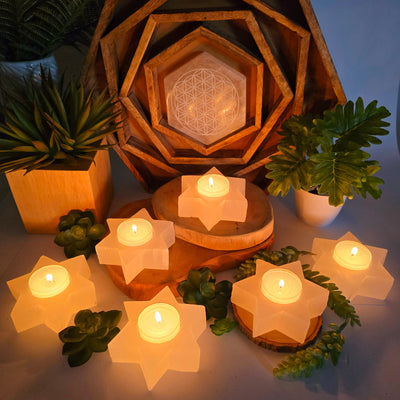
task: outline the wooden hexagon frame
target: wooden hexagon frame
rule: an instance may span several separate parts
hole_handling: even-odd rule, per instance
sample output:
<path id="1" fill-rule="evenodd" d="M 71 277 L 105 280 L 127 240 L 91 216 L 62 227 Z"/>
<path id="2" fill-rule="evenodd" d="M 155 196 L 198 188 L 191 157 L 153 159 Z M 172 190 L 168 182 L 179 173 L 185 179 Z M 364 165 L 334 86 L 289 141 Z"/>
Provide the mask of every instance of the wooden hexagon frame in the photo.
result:
<path id="1" fill-rule="evenodd" d="M 110 93 L 122 97 L 116 106 L 122 111 L 123 127 L 118 134 L 118 138 L 112 137 L 108 139 L 118 144 L 115 149 L 128 167 L 145 188 L 152 189 L 178 175 L 186 173 L 202 173 L 212 165 L 218 165 L 221 171 L 230 175 L 243 176 L 259 184 L 264 176 L 264 165 L 275 151 L 279 137 L 276 133 L 281 123 L 292 114 L 298 114 L 302 111 L 319 112 L 340 103 L 345 103 L 346 99 L 313 11 L 310 0 L 290 0 L 283 2 L 277 2 L 273 0 L 223 0 L 223 6 L 218 5 L 222 0 L 207 2 L 209 9 L 198 11 L 202 5 L 197 2 L 185 2 L 184 5 L 173 0 L 157 0 L 130 2 L 130 7 L 124 7 L 121 0 L 106 0 L 82 73 L 82 77 L 90 87 L 94 83 L 103 88 L 105 75 Z M 276 120 L 264 125 L 251 143 L 246 139 L 253 138 L 251 134 L 244 140 L 238 140 L 235 145 L 245 152 L 239 163 L 234 151 L 223 148 L 218 151 L 225 155 L 220 158 L 215 157 L 215 153 L 208 156 L 201 155 L 187 158 L 183 157 L 169 157 L 174 153 L 180 155 L 162 134 L 155 135 L 153 129 L 149 128 L 148 114 L 137 99 L 128 107 L 123 102 L 125 88 L 119 86 L 125 79 L 127 70 L 120 67 L 125 58 L 132 53 L 129 46 L 139 49 L 151 45 L 152 37 L 144 28 L 150 18 L 163 14 L 180 14 L 189 21 L 195 14 L 210 13 L 210 10 L 221 13 L 226 12 L 249 12 L 253 17 L 253 22 L 247 25 L 247 29 L 253 28 L 252 35 L 256 46 L 260 49 L 259 43 L 266 42 L 274 62 L 282 72 L 294 94 L 293 100 L 288 103 Z M 113 13 L 120 8 L 119 20 L 129 15 L 119 26 L 114 23 Z M 132 131 L 139 132 L 136 137 L 132 135 Z M 102 53 L 98 51 L 100 40 Z M 133 56 L 138 56 L 138 50 Z M 164 49 L 156 49 L 160 52 Z"/>
<path id="2" fill-rule="evenodd" d="M 146 76 L 149 100 L 152 119 L 152 126 L 157 130 L 161 132 L 184 141 L 191 147 L 203 155 L 207 156 L 212 153 L 228 144 L 245 136 L 261 128 L 262 89 L 263 69 L 263 64 L 256 59 L 228 41 L 209 30 L 201 26 L 196 29 L 156 56 L 144 65 Z M 241 65 L 242 72 L 247 72 L 247 103 L 249 103 L 247 111 L 250 115 L 247 119 L 246 125 L 236 132 L 233 132 L 222 139 L 210 145 L 205 145 L 181 133 L 168 125 L 162 113 L 160 103 L 162 102 L 159 88 L 161 85 L 159 77 L 159 67 L 167 68 L 169 60 L 180 53 L 179 59 L 186 57 L 194 52 L 201 46 L 207 47 L 207 43 L 211 48 L 217 47 L 217 55 L 226 48 L 232 53 Z"/>

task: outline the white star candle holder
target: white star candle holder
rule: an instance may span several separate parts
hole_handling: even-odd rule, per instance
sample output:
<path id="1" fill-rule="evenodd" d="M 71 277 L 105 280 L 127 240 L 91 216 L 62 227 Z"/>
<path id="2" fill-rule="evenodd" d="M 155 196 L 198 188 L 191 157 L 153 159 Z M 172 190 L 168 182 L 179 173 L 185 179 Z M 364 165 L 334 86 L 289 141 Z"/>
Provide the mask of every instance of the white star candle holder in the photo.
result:
<path id="1" fill-rule="evenodd" d="M 203 224 L 207 230 L 211 230 L 220 220 L 240 222 L 244 222 L 246 219 L 248 203 L 246 197 L 246 181 L 242 178 L 237 178 L 225 177 L 217 168 L 213 167 L 204 176 L 182 176 L 181 181 L 182 192 L 178 199 L 178 213 L 179 217 L 197 217 Z"/>
<path id="2" fill-rule="evenodd" d="M 167 370 L 191 372 L 197 372 L 199 368 L 200 356 L 200 350 L 197 340 L 206 327 L 206 321 L 205 308 L 201 306 L 178 303 L 169 288 L 162 289 L 151 301 L 136 301 L 124 303 L 128 319 L 128 322 L 108 347 L 113 362 L 130 363 L 140 364 L 148 389 L 152 389 Z"/>
<path id="3" fill-rule="evenodd" d="M 89 280 L 90 270 L 85 257 L 81 255 L 61 262 L 56 261 L 45 256 L 41 256 L 31 273 L 22 276 L 7 282 L 10 290 L 17 301 L 11 313 L 11 318 L 18 333 L 42 324 L 44 324 L 57 333 L 67 326 L 72 316 L 79 310 L 96 306 L 96 296 L 94 284 Z"/>
<path id="4" fill-rule="evenodd" d="M 326 308 L 329 292 L 320 286 L 305 279 L 300 262 L 298 261 L 279 267 L 261 260 L 256 260 L 256 274 L 233 284 L 231 299 L 233 304 L 247 311 L 253 315 L 253 324 L 251 328 L 253 339 L 276 330 L 299 343 L 305 342 L 312 318 L 319 317 Z"/>
<path id="5" fill-rule="evenodd" d="M 384 300 L 387 296 L 393 285 L 394 279 L 383 265 L 387 253 L 386 249 L 363 245 L 351 232 L 347 232 L 344 236 L 336 240 L 332 240 L 319 238 L 314 238 L 312 251 L 315 255 L 313 269 L 330 278 L 350 301 L 357 296 L 361 296 Z"/>
<path id="6" fill-rule="evenodd" d="M 161 221 L 152 219 L 147 210 L 143 208 L 135 214 L 130 219 L 106 219 L 111 233 L 95 246 L 98 257 L 100 263 L 108 265 L 121 265 L 126 284 L 129 284 L 144 268 L 163 270 L 169 269 L 169 248 L 175 243 L 175 233 L 173 223 L 169 221 Z"/>

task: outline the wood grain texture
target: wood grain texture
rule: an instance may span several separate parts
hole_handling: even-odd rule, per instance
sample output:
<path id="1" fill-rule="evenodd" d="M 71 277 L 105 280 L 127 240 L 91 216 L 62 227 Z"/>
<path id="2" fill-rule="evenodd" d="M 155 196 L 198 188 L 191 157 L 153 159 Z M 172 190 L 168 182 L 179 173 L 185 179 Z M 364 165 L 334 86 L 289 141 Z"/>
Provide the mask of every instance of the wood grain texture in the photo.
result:
<path id="1" fill-rule="evenodd" d="M 311 319 L 309 329 L 305 340 L 302 344 L 297 342 L 280 332 L 275 330 L 254 338 L 252 335 L 253 315 L 249 312 L 233 304 L 232 305 L 234 314 L 239 324 L 241 330 L 251 341 L 260 346 L 278 352 L 286 352 L 293 353 L 306 347 L 312 343 L 316 338 L 322 326 L 322 317 L 320 316 Z"/>
<path id="2" fill-rule="evenodd" d="M 34 170 L 26 174 L 24 169 L 6 174 L 13 196 L 27 233 L 57 233 L 60 216 L 67 214 L 71 209 L 91 210 L 94 214 L 97 222 L 103 222 L 107 214 L 111 201 L 113 192 L 110 162 L 108 150 L 98 151 L 93 162 L 86 160 L 76 169 L 62 169 L 58 166 L 46 169 Z"/>
<path id="3" fill-rule="evenodd" d="M 170 266 L 168 270 L 159 270 L 145 269 L 131 282 L 126 285 L 121 266 L 107 266 L 108 272 L 113 282 L 121 291 L 134 300 L 149 300 L 167 285 L 177 297 L 177 285 L 182 281 L 186 279 L 188 272 L 192 269 L 199 269 L 203 267 L 208 267 L 215 273 L 238 267 L 240 263 L 249 258 L 256 252 L 263 249 L 269 249 L 273 243 L 273 234 L 264 241 L 256 246 L 247 249 L 236 251 L 222 251 L 209 249 L 189 243 L 177 238 L 175 244 L 170 247 L 170 257 L 169 262 Z M 154 219 L 155 216 L 152 207 L 151 199 L 145 199 L 128 204 L 115 213 L 114 218 L 128 218 L 134 214 L 142 208 L 146 208 Z"/>
<path id="4" fill-rule="evenodd" d="M 178 198 L 181 193 L 181 178 L 178 177 L 164 185 L 155 192 L 152 199 L 153 210 L 157 218 L 174 222 L 176 237 L 199 246 L 217 250 L 237 250 L 253 247 L 265 241 L 273 232 L 273 213 L 272 208 L 265 193 L 258 187 L 250 183 L 246 183 L 246 198 L 248 201 L 248 207 L 246 220 L 241 223 L 230 221 L 221 221 L 217 224 L 209 231 L 203 225 L 198 218 L 184 218 L 178 216 Z"/>
<path id="5" fill-rule="evenodd" d="M 118 141 L 126 162 L 132 162 L 131 169 L 141 175 L 140 182 L 146 182 L 145 186 L 155 188 L 156 184 L 183 174 L 204 172 L 214 165 L 218 165 L 221 171 L 232 176 L 241 176 L 263 187 L 269 182 L 265 180 L 264 165 L 275 151 L 280 138 L 277 132 L 284 121 L 292 115 L 307 112 L 316 114 L 347 101 L 313 10 L 310 0 L 292 0 L 287 2 L 252 0 L 214 0 L 208 10 L 201 1 L 189 0 L 177 6 L 178 2 L 170 0 L 142 0 L 128 5 L 121 0 L 106 0 L 84 69 L 84 77 L 91 82 L 97 81 L 98 88 L 105 88 L 104 74 L 111 92 L 118 95 L 118 101 L 128 115 L 129 124 L 124 124 L 118 133 Z M 169 129 L 162 104 L 157 104 L 157 113 L 151 113 L 157 93 L 157 86 L 163 78 L 158 70 L 146 75 L 150 79 L 146 82 L 145 64 L 175 45 L 187 35 L 200 27 L 207 29 L 262 63 L 263 70 L 252 71 L 259 83 L 252 93 L 262 91 L 262 95 L 250 100 L 249 106 L 256 108 L 252 127 L 253 115 L 249 115 L 246 126 L 207 146 L 187 139 L 182 132 L 175 132 Z M 104 52 L 96 51 L 100 41 Z M 138 146 L 138 151 L 132 146 Z"/>

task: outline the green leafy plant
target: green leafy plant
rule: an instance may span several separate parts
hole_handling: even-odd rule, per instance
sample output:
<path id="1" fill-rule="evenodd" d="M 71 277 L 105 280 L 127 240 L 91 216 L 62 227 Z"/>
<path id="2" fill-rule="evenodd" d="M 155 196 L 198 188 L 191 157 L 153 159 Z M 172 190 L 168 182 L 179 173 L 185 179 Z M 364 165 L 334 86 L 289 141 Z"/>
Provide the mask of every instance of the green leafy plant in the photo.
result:
<path id="1" fill-rule="evenodd" d="M 225 333 L 229 332 L 237 326 L 237 322 L 232 320 L 228 318 L 222 318 L 224 319 L 219 319 L 214 321 L 214 322 L 215 323 L 210 325 L 211 330 L 215 335 L 219 336 Z"/>
<path id="2" fill-rule="evenodd" d="M 288 376 L 294 378 L 308 377 L 317 369 L 321 368 L 326 360 L 330 359 L 334 365 L 337 365 L 339 357 L 341 353 L 343 344 L 345 343 L 344 337 L 341 333 L 346 325 L 337 326 L 336 324 L 329 324 L 331 330 L 322 332 L 318 341 L 314 345 L 290 355 L 277 366 L 273 371 L 274 376 L 280 378 L 283 376 Z"/>
<path id="3" fill-rule="evenodd" d="M 54 242 L 58 245 L 64 248 L 64 252 L 67 258 L 75 257 L 83 254 L 87 259 L 94 250 L 95 252 L 95 246 L 104 236 L 106 232 L 106 228 L 101 224 L 96 224 L 94 215 L 91 211 L 71 210 L 68 214 L 61 217 L 58 226 L 59 232 L 56 236 Z"/>
<path id="4" fill-rule="evenodd" d="M 74 319 L 75 325 L 66 328 L 59 332 L 59 337 L 63 344 L 62 354 L 68 356 L 68 364 L 72 367 L 76 367 L 86 363 L 94 352 L 102 352 L 106 351 L 111 340 L 118 334 L 120 330 L 117 326 L 120 320 L 122 315 L 121 311 L 116 310 L 96 312 L 86 309 L 78 312 Z"/>
<path id="5" fill-rule="evenodd" d="M 226 321 L 218 322 L 218 320 L 226 319 L 230 297 L 232 289 L 232 284 L 229 280 L 224 280 L 217 283 L 214 275 L 209 268 L 201 268 L 203 269 L 189 271 L 187 279 L 178 284 L 177 291 L 182 297 L 184 302 L 190 304 L 197 304 L 205 306 L 206 310 L 206 318 L 216 318 L 215 324 L 217 324 L 213 331 L 220 332 L 219 334 L 230 331 L 233 327 Z M 229 326 L 231 329 L 227 330 Z"/>
<path id="6" fill-rule="evenodd" d="M 76 47 L 89 44 L 89 43 L 105 0 L 0 0 L 0 61 L 20 61 L 41 59 L 47 56 L 63 45 L 72 45 Z"/>
<path id="7" fill-rule="evenodd" d="M 57 85 L 49 72 L 42 71 L 41 85 L 37 86 L 32 82 L 27 82 L 23 98 L 17 95 L 7 99 L 7 107 L 5 111 L 5 122 L 0 123 L 0 172 L 7 172 L 20 169 L 24 169 L 28 172 L 34 169 L 47 167 L 51 164 L 77 164 L 77 159 L 93 159 L 96 151 L 111 147 L 100 143 L 106 136 L 116 131 L 117 127 L 113 121 L 116 116 L 111 99 L 105 99 L 105 91 L 96 98 L 93 90 L 87 93 L 79 82 L 71 81 L 64 89 L 63 80 Z"/>
<path id="8" fill-rule="evenodd" d="M 359 97 L 355 104 L 351 101 L 347 102 L 344 106 L 339 105 L 332 111 L 328 110 L 324 112 L 322 118 L 314 118 L 310 115 L 298 116 L 292 116 L 282 124 L 280 133 L 282 137 L 278 145 L 279 154 L 271 156 L 271 161 L 265 166 L 269 171 L 266 176 L 273 181 L 268 188 L 270 194 L 285 196 L 291 187 L 295 190 L 303 189 L 307 191 L 314 189 L 320 194 L 329 194 L 329 204 L 336 206 L 343 204 L 343 197 L 353 198 L 354 194 L 366 197 L 367 193 L 377 200 L 381 195 L 381 190 L 377 187 L 385 181 L 373 175 L 380 169 L 378 161 L 369 159 L 371 155 L 361 149 L 382 143 L 378 136 L 389 134 L 388 130 L 383 128 L 391 124 L 382 120 L 391 114 L 385 107 L 377 107 L 377 101 L 373 101 L 364 108 L 363 100 Z"/>

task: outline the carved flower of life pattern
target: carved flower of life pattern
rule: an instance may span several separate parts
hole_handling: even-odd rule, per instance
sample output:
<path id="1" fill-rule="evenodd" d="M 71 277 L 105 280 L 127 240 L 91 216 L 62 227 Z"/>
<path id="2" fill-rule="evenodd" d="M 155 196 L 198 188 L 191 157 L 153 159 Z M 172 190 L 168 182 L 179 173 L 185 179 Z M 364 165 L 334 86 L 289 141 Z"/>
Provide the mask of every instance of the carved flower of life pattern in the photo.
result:
<path id="1" fill-rule="evenodd" d="M 211 143 L 232 132 L 232 126 L 237 118 L 239 110 L 239 97 L 238 92 L 231 80 L 226 76 L 216 70 L 204 68 L 197 68 L 189 71 L 182 75 L 176 82 L 171 92 L 172 109 L 177 122 L 183 127 L 179 128 L 185 133 L 196 138 L 201 142 L 207 144 Z"/>

